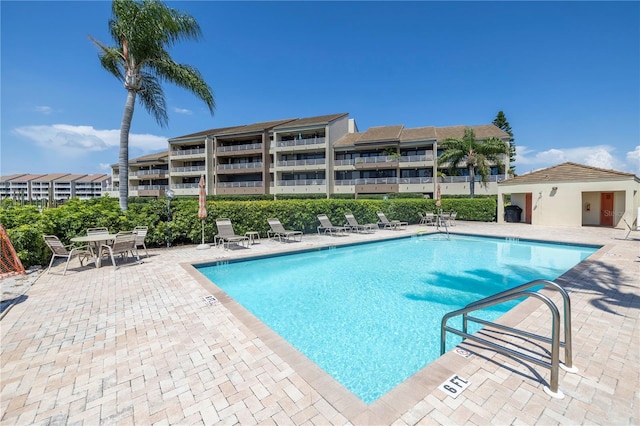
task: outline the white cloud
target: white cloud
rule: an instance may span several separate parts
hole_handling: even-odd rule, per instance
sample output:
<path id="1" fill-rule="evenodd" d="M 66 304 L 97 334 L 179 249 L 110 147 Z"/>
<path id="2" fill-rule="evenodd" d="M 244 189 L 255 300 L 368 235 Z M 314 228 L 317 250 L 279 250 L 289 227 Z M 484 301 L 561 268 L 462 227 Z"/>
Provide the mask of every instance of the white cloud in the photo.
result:
<path id="1" fill-rule="evenodd" d="M 633 173 L 637 176 L 640 176 L 640 145 L 637 145 L 633 151 L 627 152 L 626 158 L 630 165 L 629 171 Z"/>
<path id="2" fill-rule="evenodd" d="M 174 107 L 173 109 L 175 113 L 186 115 L 192 115 L 192 111 L 188 109 Z"/>
<path id="3" fill-rule="evenodd" d="M 47 106 L 37 106 L 33 109 L 37 112 L 47 115 L 51 114 L 53 111 L 53 109 L 51 107 Z"/>
<path id="4" fill-rule="evenodd" d="M 617 158 L 614 154 L 615 148 L 608 145 L 596 145 L 598 146 L 567 148 L 556 148 L 538 152 L 525 146 L 516 146 L 516 169 L 518 173 L 525 173 L 534 170 L 554 166 L 566 162 L 572 162 L 605 169 L 612 169 L 626 172 L 628 168 L 625 162 Z"/>
<path id="5" fill-rule="evenodd" d="M 27 138 L 44 148 L 54 150 L 59 154 L 64 153 L 74 156 L 78 156 L 93 152 L 104 151 L 111 148 L 119 146 L 120 134 L 120 129 L 108 130 L 101 130 L 95 129 L 91 126 L 78 126 L 62 124 L 54 124 L 56 125 L 25 126 L 14 129 L 14 133 Z M 144 151 L 155 151 L 167 148 L 167 137 L 145 134 L 133 134 L 129 134 L 129 147 L 139 148 Z"/>

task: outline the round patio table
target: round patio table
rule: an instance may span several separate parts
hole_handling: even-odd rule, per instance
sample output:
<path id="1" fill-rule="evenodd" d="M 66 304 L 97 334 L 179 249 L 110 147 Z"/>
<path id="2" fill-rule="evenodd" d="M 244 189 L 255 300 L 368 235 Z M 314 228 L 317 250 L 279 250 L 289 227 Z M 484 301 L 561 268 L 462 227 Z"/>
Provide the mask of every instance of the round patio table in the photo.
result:
<path id="1" fill-rule="evenodd" d="M 77 242 L 88 243 L 94 258 L 94 262 L 97 268 L 101 267 L 102 247 L 102 243 L 108 244 L 116 239 L 116 234 L 93 234 L 89 235 L 76 237 L 71 238 L 70 241 Z"/>

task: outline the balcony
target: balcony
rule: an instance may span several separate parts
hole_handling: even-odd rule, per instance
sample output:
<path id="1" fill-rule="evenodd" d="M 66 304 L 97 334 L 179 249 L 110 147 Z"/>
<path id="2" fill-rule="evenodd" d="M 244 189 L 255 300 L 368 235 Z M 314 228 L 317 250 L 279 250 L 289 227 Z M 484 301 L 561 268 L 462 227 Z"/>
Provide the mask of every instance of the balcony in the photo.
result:
<path id="1" fill-rule="evenodd" d="M 277 186 L 305 186 L 326 185 L 326 179 L 301 179 L 299 180 L 281 180 L 277 181 Z"/>
<path id="2" fill-rule="evenodd" d="M 397 168 L 399 164 L 398 157 L 392 156 L 376 156 L 374 157 L 357 157 L 355 160 L 355 165 L 356 169 L 365 169 L 388 168 Z"/>
<path id="3" fill-rule="evenodd" d="M 317 145 L 324 145 L 326 140 L 325 137 L 321 137 L 317 138 L 301 139 L 282 141 L 278 141 L 276 146 L 279 148 L 298 147 L 302 146 Z"/>
<path id="4" fill-rule="evenodd" d="M 264 181 L 243 181 L 241 182 L 218 182 L 216 186 L 217 190 L 216 189 L 217 194 L 264 194 Z"/>
<path id="5" fill-rule="evenodd" d="M 202 166 L 197 166 L 179 167 L 175 167 L 171 168 L 171 173 L 173 173 L 183 175 L 196 175 L 205 172 L 206 168 L 204 165 Z"/>
<path id="6" fill-rule="evenodd" d="M 424 184 L 433 183 L 433 177 L 422 177 L 400 178 L 395 177 L 391 178 L 368 178 L 350 179 L 336 180 L 334 184 L 338 186 L 342 185 L 346 186 L 361 185 L 369 185 L 392 184 Z"/>
<path id="7" fill-rule="evenodd" d="M 262 171 L 260 170 L 256 171 L 255 169 L 262 169 L 264 163 L 260 162 L 253 162 L 251 163 L 242 163 L 224 164 L 220 164 L 216 166 L 216 170 L 218 174 L 225 174 L 248 173 L 254 173 Z"/>
<path id="8" fill-rule="evenodd" d="M 130 173 L 129 179 L 136 178 L 151 178 L 149 177 L 156 178 L 166 178 L 168 175 L 168 170 L 164 169 L 153 169 L 151 170 L 138 170 L 134 172 Z"/>
<path id="9" fill-rule="evenodd" d="M 179 157 L 182 156 L 201 156 L 205 153 L 205 149 L 203 148 L 196 148 L 194 149 L 176 150 L 172 150 L 171 152 L 171 156 Z"/>
<path id="10" fill-rule="evenodd" d="M 218 146 L 216 149 L 216 157 L 242 156 L 246 156 L 262 154 L 263 143 L 255 143 L 253 144 L 234 145 L 224 146 Z"/>
<path id="11" fill-rule="evenodd" d="M 440 178 L 440 183 L 467 183 L 471 181 L 470 176 L 448 176 Z M 504 174 L 499 175 L 492 175 L 488 176 L 487 182 L 492 183 L 501 182 L 505 180 Z M 481 182 L 481 176 L 475 176 L 475 182 Z"/>
<path id="12" fill-rule="evenodd" d="M 325 158 L 319 158 L 317 159 L 295 160 L 276 161 L 278 162 L 276 164 L 278 168 L 283 168 L 303 170 L 308 170 L 323 169 L 326 163 Z"/>
<path id="13" fill-rule="evenodd" d="M 169 188 L 168 185 L 141 185 L 137 186 L 133 186 L 129 188 L 130 192 L 132 191 L 136 191 L 138 196 L 153 196 L 157 197 L 159 196 L 163 196 L 165 191 Z"/>
<path id="14" fill-rule="evenodd" d="M 264 185 L 263 181 L 242 181 L 240 182 L 218 182 L 217 185 L 218 188 L 235 188 L 256 187 L 261 187 Z"/>
<path id="15" fill-rule="evenodd" d="M 199 184 L 197 183 L 183 183 L 179 184 L 172 184 L 172 188 L 177 189 L 192 189 L 199 188 Z"/>
<path id="16" fill-rule="evenodd" d="M 426 162 L 433 162 L 433 153 L 429 153 L 425 155 L 406 156 L 402 156 L 398 158 L 401 167 L 415 167 L 424 166 Z"/>

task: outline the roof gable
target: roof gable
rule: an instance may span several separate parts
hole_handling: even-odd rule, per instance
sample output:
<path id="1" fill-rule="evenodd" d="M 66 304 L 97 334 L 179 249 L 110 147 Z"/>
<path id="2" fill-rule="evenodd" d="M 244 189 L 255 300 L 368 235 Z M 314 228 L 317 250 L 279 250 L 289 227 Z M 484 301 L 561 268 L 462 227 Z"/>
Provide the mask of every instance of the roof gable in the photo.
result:
<path id="1" fill-rule="evenodd" d="M 571 162 L 566 162 L 561 164 L 518 176 L 499 183 L 499 185 L 512 184 L 537 183 L 547 183 L 561 181 L 584 181 L 607 180 L 625 178 L 636 178 L 634 174 L 599 168 L 579 164 Z"/>

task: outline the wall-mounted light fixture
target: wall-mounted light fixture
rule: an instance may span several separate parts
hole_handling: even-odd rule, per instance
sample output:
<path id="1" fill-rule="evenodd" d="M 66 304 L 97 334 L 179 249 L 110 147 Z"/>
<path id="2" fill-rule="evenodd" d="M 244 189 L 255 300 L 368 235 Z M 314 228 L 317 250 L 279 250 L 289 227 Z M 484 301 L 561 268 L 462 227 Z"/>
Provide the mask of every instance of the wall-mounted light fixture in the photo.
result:
<path id="1" fill-rule="evenodd" d="M 559 188 L 556 186 L 555 186 L 551 188 L 553 189 L 551 190 L 555 191 Z"/>

